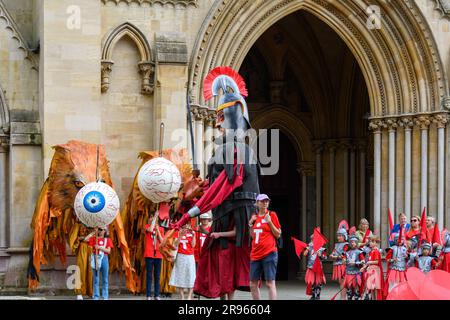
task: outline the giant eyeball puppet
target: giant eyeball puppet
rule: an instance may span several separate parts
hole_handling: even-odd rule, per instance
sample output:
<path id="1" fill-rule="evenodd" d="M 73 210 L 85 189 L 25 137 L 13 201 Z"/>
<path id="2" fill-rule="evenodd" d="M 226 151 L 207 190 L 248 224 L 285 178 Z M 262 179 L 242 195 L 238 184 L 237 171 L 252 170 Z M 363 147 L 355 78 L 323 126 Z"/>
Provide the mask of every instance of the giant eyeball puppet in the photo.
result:
<path id="1" fill-rule="evenodd" d="M 153 202 L 156 203 L 164 202 L 169 200 L 176 195 L 181 185 L 181 176 L 177 167 L 170 161 L 162 157 L 158 157 L 150 160 L 143 165 L 139 171 L 138 176 L 138 185 L 139 189 L 144 196 Z"/>
<path id="2" fill-rule="evenodd" d="M 120 207 L 119 199 L 115 191 L 107 184 L 99 182 L 94 182 L 86 185 L 76 194 L 74 205 L 75 213 L 82 223 L 89 227 L 98 227 L 103 228 L 110 224 L 115 219 Z"/>

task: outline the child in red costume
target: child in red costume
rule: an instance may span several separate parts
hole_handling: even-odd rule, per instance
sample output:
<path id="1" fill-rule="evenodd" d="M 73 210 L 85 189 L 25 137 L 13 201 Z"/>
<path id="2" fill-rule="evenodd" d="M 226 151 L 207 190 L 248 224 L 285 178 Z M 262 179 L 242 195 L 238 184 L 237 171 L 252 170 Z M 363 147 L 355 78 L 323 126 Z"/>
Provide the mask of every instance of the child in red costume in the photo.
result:
<path id="1" fill-rule="evenodd" d="M 349 237 L 349 249 L 347 250 L 345 255 L 346 273 L 344 285 L 347 290 L 347 299 L 351 301 L 354 297 L 356 301 L 359 300 L 361 296 L 362 277 L 360 269 L 365 263 L 365 258 L 363 252 L 358 247 L 358 237 L 354 234 Z"/>
<path id="2" fill-rule="evenodd" d="M 379 248 L 380 238 L 377 236 L 372 236 L 369 242 L 370 250 L 366 264 L 362 267 L 361 272 L 365 271 L 365 289 L 366 295 L 371 294 L 371 300 L 383 300 L 384 277 L 383 273 L 382 262 L 381 254 Z"/>
<path id="3" fill-rule="evenodd" d="M 337 236 L 337 242 L 332 252 L 329 257 L 333 260 L 333 269 L 332 280 L 335 280 L 339 282 L 341 291 L 341 300 L 345 300 L 346 295 L 346 291 L 344 287 L 345 277 L 346 271 L 345 273 L 346 267 L 344 261 L 345 251 L 348 251 L 347 234 L 346 226 L 348 229 L 348 224 L 346 225 L 346 222 L 341 222 L 338 227 Z"/>
<path id="4" fill-rule="evenodd" d="M 326 259 L 326 253 L 325 255 L 326 248 L 322 247 L 315 251 L 313 243 L 314 235 L 311 236 L 311 241 L 308 245 L 303 254 L 306 257 L 308 257 L 307 262 L 307 269 L 305 277 L 305 282 L 307 285 L 306 294 L 312 296 L 310 300 L 320 300 L 320 296 L 322 285 L 326 283 L 326 279 L 323 270 L 322 261 L 320 260 Z"/>
<path id="5" fill-rule="evenodd" d="M 407 261 L 409 258 L 409 253 L 404 243 L 403 237 L 402 237 L 397 234 L 394 238 L 395 245 L 387 249 L 386 260 L 388 263 L 388 270 L 386 278 L 386 285 L 389 291 L 397 284 L 406 281 L 406 273 Z"/>

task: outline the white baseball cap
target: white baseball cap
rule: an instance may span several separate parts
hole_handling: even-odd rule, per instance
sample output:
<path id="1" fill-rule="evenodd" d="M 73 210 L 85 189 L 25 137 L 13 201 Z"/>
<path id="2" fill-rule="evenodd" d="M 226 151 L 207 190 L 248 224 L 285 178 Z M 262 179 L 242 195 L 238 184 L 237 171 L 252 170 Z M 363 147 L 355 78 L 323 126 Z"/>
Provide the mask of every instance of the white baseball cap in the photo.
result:
<path id="1" fill-rule="evenodd" d="M 212 215 L 211 211 L 209 211 L 200 215 L 200 219 L 212 219 Z"/>

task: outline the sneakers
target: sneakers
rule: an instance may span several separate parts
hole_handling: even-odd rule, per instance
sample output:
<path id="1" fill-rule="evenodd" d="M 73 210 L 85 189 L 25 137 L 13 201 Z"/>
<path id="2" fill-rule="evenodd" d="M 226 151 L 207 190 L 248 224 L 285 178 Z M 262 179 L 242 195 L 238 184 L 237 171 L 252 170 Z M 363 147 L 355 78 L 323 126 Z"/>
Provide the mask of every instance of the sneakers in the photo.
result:
<path id="1" fill-rule="evenodd" d="M 160 300 L 162 299 L 158 296 L 153 298 L 155 299 L 153 300 Z"/>
<path id="2" fill-rule="evenodd" d="M 77 295 L 76 298 L 78 300 L 83 300 L 83 296 L 81 295 Z"/>
<path id="3" fill-rule="evenodd" d="M 153 300 L 153 297 L 147 297 L 147 300 Z"/>

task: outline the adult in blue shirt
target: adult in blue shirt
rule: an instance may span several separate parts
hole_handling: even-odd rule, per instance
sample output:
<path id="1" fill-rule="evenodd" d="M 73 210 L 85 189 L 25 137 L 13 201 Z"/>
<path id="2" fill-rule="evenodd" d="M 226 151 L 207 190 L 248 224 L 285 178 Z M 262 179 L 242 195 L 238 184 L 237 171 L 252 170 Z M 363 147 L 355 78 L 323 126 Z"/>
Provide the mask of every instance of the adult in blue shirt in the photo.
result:
<path id="1" fill-rule="evenodd" d="M 410 227 L 410 225 L 411 224 L 407 223 L 407 217 L 405 213 L 400 213 L 398 216 L 400 223 L 394 225 L 392 229 L 391 231 L 390 229 L 390 235 L 389 242 L 390 246 L 393 246 L 395 243 L 394 239 L 395 235 L 400 233 L 400 226 L 403 225 L 404 227 L 404 231 L 403 236 L 405 236 L 407 231 L 409 231 Z"/>

